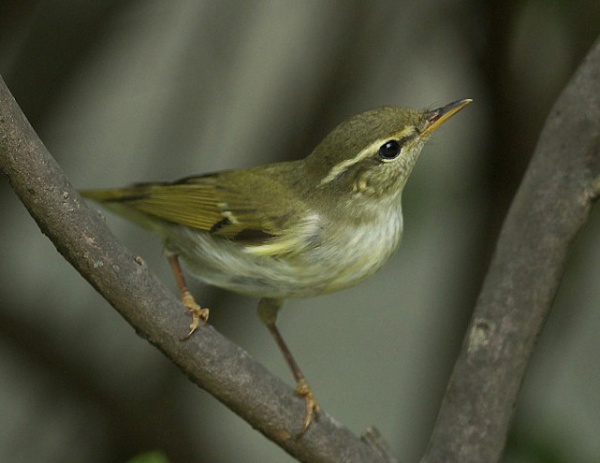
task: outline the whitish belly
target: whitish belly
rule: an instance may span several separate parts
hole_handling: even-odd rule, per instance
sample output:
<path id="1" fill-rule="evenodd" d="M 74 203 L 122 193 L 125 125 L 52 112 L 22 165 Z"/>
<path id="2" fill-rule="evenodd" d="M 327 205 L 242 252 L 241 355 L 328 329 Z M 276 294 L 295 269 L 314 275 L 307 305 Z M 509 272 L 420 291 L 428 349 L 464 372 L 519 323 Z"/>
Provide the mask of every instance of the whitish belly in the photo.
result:
<path id="1" fill-rule="evenodd" d="M 334 231 L 335 239 L 326 238 L 318 233 L 307 234 L 302 251 L 295 253 L 275 253 L 257 252 L 255 247 L 250 253 L 244 246 L 205 234 L 193 233 L 183 228 L 177 229 L 178 244 L 167 243 L 167 248 L 180 254 L 186 265 L 194 275 L 209 284 L 243 294 L 259 297 L 282 298 L 303 298 L 336 291 L 355 285 L 373 274 L 384 265 L 399 245 L 402 233 L 402 215 L 397 213 L 395 220 L 393 216 L 382 222 L 383 226 L 377 227 L 365 225 L 354 227 L 346 232 Z"/>

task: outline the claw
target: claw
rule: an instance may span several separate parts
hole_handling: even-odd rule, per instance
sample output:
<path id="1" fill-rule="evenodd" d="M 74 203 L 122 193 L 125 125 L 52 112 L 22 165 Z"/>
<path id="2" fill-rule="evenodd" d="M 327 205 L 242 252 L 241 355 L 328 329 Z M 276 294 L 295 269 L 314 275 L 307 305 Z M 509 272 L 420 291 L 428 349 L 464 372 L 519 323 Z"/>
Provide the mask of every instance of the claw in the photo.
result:
<path id="1" fill-rule="evenodd" d="M 192 316 L 192 321 L 189 326 L 190 330 L 187 335 L 180 339 L 184 341 L 190 338 L 193 333 L 199 328 L 201 324 L 206 325 L 209 317 L 209 309 L 200 307 L 195 301 L 193 297 L 190 292 L 185 292 L 182 297 L 182 301 L 186 308 L 186 312 L 191 312 Z"/>
<path id="2" fill-rule="evenodd" d="M 296 393 L 301 396 L 304 397 L 306 405 L 306 412 L 304 420 L 302 429 L 298 435 L 298 437 L 302 436 L 306 432 L 310 426 L 312 422 L 318 419 L 318 415 L 320 411 L 320 407 L 314 396 L 314 395 L 309 385 L 306 380 L 303 378 L 298 381 L 296 389 Z"/>

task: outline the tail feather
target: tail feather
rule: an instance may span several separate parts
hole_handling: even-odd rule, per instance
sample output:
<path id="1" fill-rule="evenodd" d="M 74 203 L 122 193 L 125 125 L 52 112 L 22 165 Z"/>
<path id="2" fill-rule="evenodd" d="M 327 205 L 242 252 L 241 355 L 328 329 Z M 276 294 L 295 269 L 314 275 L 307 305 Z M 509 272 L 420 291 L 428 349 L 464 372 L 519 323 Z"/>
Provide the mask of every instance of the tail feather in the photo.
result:
<path id="1" fill-rule="evenodd" d="M 152 184 L 141 184 L 129 187 L 110 189 L 84 190 L 78 192 L 84 197 L 100 203 L 125 202 L 138 200 L 146 198 L 151 194 Z"/>
<path id="2" fill-rule="evenodd" d="M 164 225 L 154 217 L 140 210 L 138 205 L 150 196 L 153 188 L 156 184 L 140 184 L 129 187 L 110 189 L 83 190 L 79 192 L 83 197 L 101 204 L 112 212 L 130 220 L 147 229 L 152 230 L 161 234 Z"/>

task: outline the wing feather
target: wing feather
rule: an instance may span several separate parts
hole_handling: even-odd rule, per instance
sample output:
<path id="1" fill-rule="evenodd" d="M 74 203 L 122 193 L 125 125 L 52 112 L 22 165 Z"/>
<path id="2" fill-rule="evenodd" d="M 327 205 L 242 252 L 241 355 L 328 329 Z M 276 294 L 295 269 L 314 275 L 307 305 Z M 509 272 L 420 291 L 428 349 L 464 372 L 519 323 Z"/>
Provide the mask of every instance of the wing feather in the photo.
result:
<path id="1" fill-rule="evenodd" d="M 148 220 L 139 215 L 171 223 L 179 224 L 231 240 L 257 245 L 265 244 L 288 230 L 297 212 L 290 208 L 289 204 L 297 204 L 297 195 L 288 187 L 280 182 L 276 175 L 270 175 L 268 169 L 256 170 L 245 170 L 243 177 L 239 177 L 239 171 L 231 171 L 185 178 L 173 183 L 148 183 L 120 189 L 84 191 L 82 195 L 105 204 L 116 212 L 134 219 L 142 224 L 148 225 Z M 269 201 L 274 197 L 278 201 Z"/>

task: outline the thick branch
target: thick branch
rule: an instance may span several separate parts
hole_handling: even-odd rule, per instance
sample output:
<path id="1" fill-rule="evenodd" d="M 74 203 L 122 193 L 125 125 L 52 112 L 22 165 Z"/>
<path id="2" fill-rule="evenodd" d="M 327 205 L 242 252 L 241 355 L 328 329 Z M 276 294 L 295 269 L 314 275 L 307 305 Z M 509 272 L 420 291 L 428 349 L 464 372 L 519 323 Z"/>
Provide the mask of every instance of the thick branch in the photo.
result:
<path id="1" fill-rule="evenodd" d="M 517 396 L 531 352 L 555 297 L 571 246 L 577 234 L 587 220 L 593 203 L 599 196 L 600 174 L 600 40 L 598 40 L 555 104 L 547 120 L 531 162 L 504 224 L 495 253 L 460 354 L 449 383 L 427 453 L 422 462 L 490 463 L 499 461 L 512 417 Z"/>
<path id="2" fill-rule="evenodd" d="M 183 313 L 183 307 L 155 276 L 150 274 L 144 262 L 121 245 L 108 230 L 99 216 L 87 207 L 45 148 L 24 116 L 0 77 L 0 168 L 41 229 L 52 241 L 58 250 L 106 299 L 134 328 L 180 367 L 188 377 L 210 393 L 266 436 L 301 461 L 320 462 L 373 462 L 392 461 L 383 457 L 381 450 L 369 445 L 323 413 L 317 421 L 300 440 L 291 436 L 301 428 L 304 415 L 304 400 L 295 396 L 293 390 L 252 359 L 242 349 L 225 339 L 210 326 L 186 342 L 177 341 L 190 321 Z"/>

